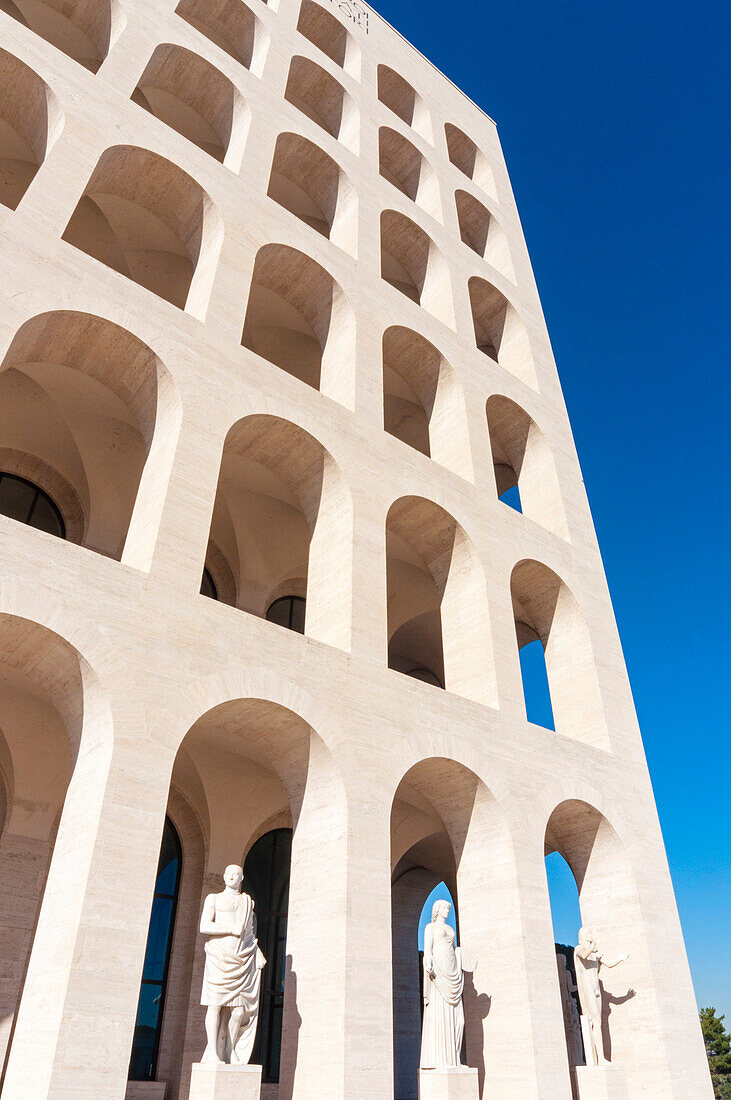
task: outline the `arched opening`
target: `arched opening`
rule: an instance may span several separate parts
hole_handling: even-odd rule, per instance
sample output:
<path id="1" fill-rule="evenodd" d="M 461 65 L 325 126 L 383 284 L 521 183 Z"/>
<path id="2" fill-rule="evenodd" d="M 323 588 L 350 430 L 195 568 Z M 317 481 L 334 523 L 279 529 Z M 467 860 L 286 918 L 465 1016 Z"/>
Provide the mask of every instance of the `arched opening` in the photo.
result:
<path id="1" fill-rule="evenodd" d="M 357 247 L 357 196 L 347 176 L 336 162 L 318 146 L 301 136 L 293 133 L 283 133 L 277 138 L 267 194 L 282 206 L 321 234 L 354 255 Z"/>
<path id="2" fill-rule="evenodd" d="M 351 623 L 350 602 L 352 547 L 352 505 L 349 491 L 334 460 L 316 440 L 291 422 L 260 414 L 243 419 L 229 431 L 224 447 L 211 526 L 211 540 L 226 560 L 235 580 L 235 606 L 267 619 L 277 599 L 294 600 L 292 629 L 297 629 L 303 608 L 299 601 L 307 599 L 305 634 L 345 649 L 349 648 Z M 284 613 L 285 604 L 279 604 L 270 621 L 279 622 L 279 612 Z"/>
<path id="3" fill-rule="evenodd" d="M 493 197 L 497 198 L 496 188 L 492 169 L 487 159 L 471 138 L 453 124 L 447 123 L 445 127 L 445 134 L 449 159 L 461 172 Z"/>
<path id="4" fill-rule="evenodd" d="M 223 235 L 221 219 L 200 185 L 173 163 L 148 150 L 132 146 L 115 146 L 103 153 L 63 234 L 64 240 L 145 288 L 200 319 L 204 318 Z"/>
<path id="5" fill-rule="evenodd" d="M 149 562 L 159 520 L 159 501 L 164 497 L 180 421 L 179 399 L 171 377 L 155 353 L 131 333 L 102 318 L 73 311 L 55 311 L 30 319 L 16 333 L 0 367 L 0 468 L 4 475 L 0 484 L 0 512 L 116 559 L 144 568 Z"/>
<path id="6" fill-rule="evenodd" d="M 282 244 L 269 244 L 259 250 L 254 267 L 242 338 L 242 345 L 300 380 L 348 406 L 352 401 L 355 321 L 352 310 L 342 290 L 329 273 L 304 253 Z"/>
<path id="7" fill-rule="evenodd" d="M 31 69 L 7 51 L 0 49 L 0 203 L 15 210 L 63 127 L 63 114 L 56 96 L 42 79 Z"/>
<path id="8" fill-rule="evenodd" d="M 236 171 L 240 166 L 248 119 L 248 111 L 242 95 L 225 76 L 201 57 L 179 46 L 165 43 L 156 47 L 131 97 L 135 102 L 211 156 Z"/>
<path id="9" fill-rule="evenodd" d="M 453 760 L 434 758 L 418 762 L 404 776 L 395 793 L 391 811 L 392 941 L 395 1100 L 412 1100 L 417 1096 L 422 1024 L 422 985 L 424 978 L 419 952 L 420 934 L 431 917 L 431 903 L 437 896 L 454 902 L 450 917 L 461 949 L 464 984 L 463 1000 L 464 1020 L 463 1063 L 478 1069 L 481 1095 L 489 1096 L 514 1074 L 515 1015 L 524 983 L 517 903 L 516 871 L 509 837 L 491 793 L 473 772 Z"/>
<path id="10" fill-rule="evenodd" d="M 388 647 L 388 667 L 409 675 L 420 669 L 419 679 L 444 686 L 448 690 L 491 705 L 496 705 L 496 692 L 485 582 L 481 566 L 470 541 L 461 527 L 450 515 L 431 501 L 416 497 L 404 497 L 391 505 L 386 523 Z M 423 675 L 424 669 L 431 673 L 431 680 Z"/>
<path id="11" fill-rule="evenodd" d="M 306 598 L 302 596 L 289 595 L 277 597 L 267 609 L 265 617 L 269 622 L 273 622 L 297 633 L 304 634 L 305 630 Z"/>
<path id="12" fill-rule="evenodd" d="M 266 1083 L 279 1082 L 286 968 L 286 939 L 293 830 L 286 827 L 268 831 L 255 842 L 245 859 L 243 889 L 254 899 L 257 922 L 257 938 L 268 963 L 262 978 L 258 1026 L 252 1062 L 263 1066 L 262 1080 Z"/>
<path id="13" fill-rule="evenodd" d="M 455 372 L 435 347 L 414 331 L 400 326 L 392 326 L 385 331 L 383 338 L 384 429 L 403 442 L 467 478 L 472 477 L 472 468 L 464 396 Z"/>
<path id="14" fill-rule="evenodd" d="M 156 1077 L 175 919 L 182 868 L 182 846 L 176 829 L 170 818 L 166 817 L 157 872 L 132 1048 L 128 1079 L 136 1081 L 154 1081 Z"/>
<path id="15" fill-rule="evenodd" d="M 554 572 L 536 561 L 523 560 L 514 567 L 511 577 L 511 591 L 518 649 L 538 641 L 543 649 L 551 706 L 556 732 L 604 749 L 609 749 L 608 734 L 591 643 L 584 618 L 571 592 Z"/>
<path id="16" fill-rule="evenodd" d="M 581 923 L 579 900 L 577 886 L 569 865 L 559 852 L 553 851 L 544 857 L 549 891 L 559 987 L 569 1067 L 586 1064 L 580 1021 L 581 1010 L 576 981 L 574 949 Z"/>
<path id="17" fill-rule="evenodd" d="M 424 102 L 411 85 L 398 73 L 386 65 L 380 64 L 377 69 L 378 99 L 404 122 L 428 141 L 432 141 L 432 128 L 429 112 Z"/>
<path id="18" fill-rule="evenodd" d="M 381 274 L 383 279 L 449 326 L 454 327 L 454 314 L 449 269 L 441 253 L 425 232 L 409 219 L 395 210 L 388 210 L 381 213 Z"/>
<path id="19" fill-rule="evenodd" d="M 256 1045 L 252 1061 L 263 1065 L 266 1084 L 280 1083 L 281 1095 L 291 1095 L 294 1072 L 301 1073 L 311 1058 L 310 1072 L 320 1072 L 332 1040 L 331 1027 L 341 1027 L 336 989 L 339 973 L 343 973 L 345 948 L 336 935 L 339 907 L 345 904 L 345 821 L 342 786 L 331 755 L 316 732 L 302 718 L 285 707 L 260 698 L 236 698 L 215 706 L 196 720 L 182 741 L 173 766 L 171 793 L 184 800 L 203 829 L 204 864 L 188 908 L 180 908 L 170 970 L 180 964 L 187 945 L 177 939 L 185 924 L 193 940 L 186 957 L 193 960 L 187 979 L 174 1000 L 168 995 L 163 1036 L 182 1030 L 186 1038 L 170 1061 L 171 1078 L 177 1079 L 173 1097 L 186 1097 L 191 1063 L 199 1061 L 205 1042 L 200 994 L 205 956 L 196 933 L 204 898 L 221 890 L 221 871 L 232 862 L 244 866 L 244 888 L 254 898 L 258 940 L 267 962 L 263 971 Z M 329 1027 L 322 1026 L 322 999 L 332 987 Z M 322 905 L 322 867 L 328 868 L 328 904 Z M 323 975 L 322 958 L 329 959 L 329 975 Z"/>
<path id="20" fill-rule="evenodd" d="M 472 195 L 459 189 L 455 194 L 455 202 L 462 241 L 476 253 L 512 281 L 515 282 L 515 276 L 506 235 L 494 215 Z"/>
<path id="21" fill-rule="evenodd" d="M 468 283 L 476 345 L 481 352 L 502 366 L 528 385 L 537 388 L 537 381 L 527 331 L 516 310 L 500 291 L 484 279 L 473 277 Z"/>
<path id="22" fill-rule="evenodd" d="M 564 538 L 568 538 L 568 528 L 554 459 L 545 437 L 525 411 L 512 401 L 501 395 L 493 395 L 487 400 L 486 411 L 498 497 L 531 519 Z"/>
<path id="23" fill-rule="evenodd" d="M 328 11 L 314 0 L 302 0 L 297 27 L 298 31 L 333 61 L 351 75 L 357 77 L 360 66 L 360 53 L 354 40 L 345 27 Z"/>
<path id="24" fill-rule="evenodd" d="M 225 52 L 257 76 L 261 76 L 269 40 L 260 21 L 242 0 L 180 0 L 175 10 L 178 15 Z"/>
<path id="25" fill-rule="evenodd" d="M 388 127 L 381 127 L 379 131 L 379 166 L 380 174 L 400 191 L 434 217 L 441 218 L 441 208 L 438 183 L 436 175 L 431 167 L 416 147 L 398 132 Z"/>
<path id="26" fill-rule="evenodd" d="M 1 9 L 90 71 L 96 73 L 125 24 L 126 20 L 121 5 L 114 0 L 76 0 L 72 5 L 59 0 L 4 0 Z"/>
<path id="27" fill-rule="evenodd" d="M 644 1040 L 652 1026 L 647 1014 L 654 1018 L 656 1010 L 642 994 L 648 977 L 648 961 L 636 884 L 620 839 L 605 817 L 588 803 L 571 798 L 555 808 L 548 821 L 545 838 L 546 864 L 556 942 L 567 949 L 561 953 L 572 956 L 581 925 L 590 930 L 607 962 L 617 960 L 628 952 L 630 960 L 617 967 L 602 966 L 599 973 L 602 998 L 602 1034 L 605 1057 L 625 1069 L 631 1091 L 633 1074 L 639 1073 L 646 1085 L 654 1070 Z M 586 1021 L 579 1029 L 581 1042 L 567 1027 L 567 1056 L 572 1066 L 593 1062 Z M 564 1020 L 570 1019 L 570 1004 Z"/>
<path id="28" fill-rule="evenodd" d="M 9 1055 L 23 1010 L 21 995 L 24 989 L 32 1006 L 42 1003 L 51 1013 L 56 1007 L 48 987 L 48 957 L 44 946 L 33 964 L 30 952 L 36 936 L 40 944 L 59 943 L 51 928 L 79 887 L 87 845 L 78 836 L 78 816 L 68 820 L 63 811 L 69 789 L 103 781 L 106 737 L 110 735 L 108 712 L 93 672 L 74 648 L 51 631 L 29 620 L 5 614 L 0 615 L 0 780 L 5 808 L 0 844 L 0 938 L 3 944 L 3 979 L 0 983 L 0 1069 Z M 37 1007 L 29 1008 L 37 1026 Z M 40 913 L 45 890 L 46 911 Z M 46 997 L 41 994 L 45 973 Z M 20 1043 L 26 1049 L 27 1031 Z"/>
<path id="29" fill-rule="evenodd" d="M 358 152 L 358 133 L 359 127 L 357 106 L 339 82 L 326 71 L 309 59 L 301 56 L 294 56 L 291 61 L 285 93 L 285 98 L 326 132 L 356 153 Z"/>

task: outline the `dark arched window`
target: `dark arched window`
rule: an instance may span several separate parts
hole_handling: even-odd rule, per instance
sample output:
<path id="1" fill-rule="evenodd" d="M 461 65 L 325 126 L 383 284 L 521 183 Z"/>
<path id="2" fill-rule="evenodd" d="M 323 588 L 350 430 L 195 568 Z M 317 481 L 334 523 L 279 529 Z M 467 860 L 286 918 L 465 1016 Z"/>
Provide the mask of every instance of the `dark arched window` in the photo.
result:
<path id="1" fill-rule="evenodd" d="M 211 573 L 206 566 L 203 571 L 200 593 L 215 600 L 218 600 L 218 594 L 217 587 Z"/>
<path id="2" fill-rule="evenodd" d="M 129 1079 L 147 1081 L 155 1079 L 174 922 L 182 860 L 180 840 L 171 820 L 166 817 L 158 868 L 133 1040 L 129 1074 Z"/>
<path id="3" fill-rule="evenodd" d="M 19 476 L 0 471 L 0 513 L 38 529 L 65 539 L 65 525 L 60 511 L 51 498 L 41 489 L 32 482 Z"/>
<path id="4" fill-rule="evenodd" d="M 306 602 L 303 597 L 295 596 L 285 596 L 277 599 L 271 604 L 266 613 L 266 619 L 301 634 L 305 633 L 305 610 Z"/>
<path id="5" fill-rule="evenodd" d="M 292 830 L 283 828 L 269 831 L 255 843 L 246 857 L 243 888 L 254 899 L 258 940 L 267 961 L 262 977 L 258 1028 L 252 1061 L 263 1065 L 263 1081 L 268 1082 L 279 1082 L 285 971 L 286 938 L 292 835 Z"/>

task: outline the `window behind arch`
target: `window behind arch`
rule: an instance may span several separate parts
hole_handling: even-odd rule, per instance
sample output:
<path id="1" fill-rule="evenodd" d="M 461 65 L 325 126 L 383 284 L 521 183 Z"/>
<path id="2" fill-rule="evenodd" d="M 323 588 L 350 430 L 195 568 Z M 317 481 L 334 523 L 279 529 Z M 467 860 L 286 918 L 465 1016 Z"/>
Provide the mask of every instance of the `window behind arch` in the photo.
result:
<path id="1" fill-rule="evenodd" d="M 271 604 L 266 613 L 266 619 L 301 634 L 305 633 L 305 612 L 306 602 L 304 597 L 294 596 L 285 596 L 277 599 Z"/>
<path id="2" fill-rule="evenodd" d="M 60 511 L 50 496 L 32 482 L 16 475 L 0 471 L 0 513 L 35 528 L 65 539 L 65 525 Z"/>
<path id="3" fill-rule="evenodd" d="M 254 900 L 259 945 L 267 960 L 262 976 L 258 1027 L 252 1062 L 263 1065 L 263 1081 L 278 1082 L 280 1065 L 286 953 L 286 935 L 292 837 L 292 829 L 282 828 L 268 832 L 253 845 L 245 860 L 243 888 Z"/>
<path id="4" fill-rule="evenodd" d="M 128 1076 L 130 1080 L 155 1081 L 174 922 L 182 863 L 181 845 L 178 835 L 170 819 L 166 817 L 158 868 L 150 923 Z"/>

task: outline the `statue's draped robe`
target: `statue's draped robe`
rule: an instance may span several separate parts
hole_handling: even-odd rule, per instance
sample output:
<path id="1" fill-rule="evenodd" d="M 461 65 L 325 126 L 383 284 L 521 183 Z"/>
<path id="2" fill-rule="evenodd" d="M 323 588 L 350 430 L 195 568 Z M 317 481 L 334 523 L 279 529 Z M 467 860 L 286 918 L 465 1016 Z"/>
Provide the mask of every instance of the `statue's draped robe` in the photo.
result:
<path id="1" fill-rule="evenodd" d="M 257 1027 L 261 974 L 257 961 L 263 962 L 254 929 L 254 908 L 252 900 L 247 894 L 241 893 L 236 913 L 217 913 L 215 923 L 233 928 L 240 921 L 243 925 L 243 933 L 211 937 L 205 944 L 206 956 L 201 1001 L 201 1005 L 243 1010 L 241 1026 L 235 1048 L 238 1061 L 246 1065 L 251 1057 Z"/>
<path id="2" fill-rule="evenodd" d="M 586 1016 L 601 1016 L 601 996 L 598 971 L 598 961 L 596 955 L 592 958 L 586 960 L 579 954 L 578 947 L 574 952 L 574 956 L 576 975 L 576 982 L 582 1014 Z"/>
<path id="3" fill-rule="evenodd" d="M 434 934 L 431 963 L 434 974 L 433 980 L 427 972 L 428 959 L 425 952 L 424 968 L 424 1009 L 420 1065 L 421 1069 L 441 1069 L 461 1066 L 461 1050 L 464 1031 L 464 1013 L 462 1000 L 464 980 L 459 949 L 455 949 L 453 929 L 446 925 L 444 935 Z"/>

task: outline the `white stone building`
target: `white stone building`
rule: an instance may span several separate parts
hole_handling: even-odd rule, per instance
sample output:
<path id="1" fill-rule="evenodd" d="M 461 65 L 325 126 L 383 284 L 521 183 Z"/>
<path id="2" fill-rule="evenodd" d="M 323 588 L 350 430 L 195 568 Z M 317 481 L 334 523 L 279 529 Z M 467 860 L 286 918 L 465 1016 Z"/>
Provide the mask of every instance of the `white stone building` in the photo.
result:
<path id="1" fill-rule="evenodd" d="M 228 862 L 244 862 L 269 960 L 258 1048 L 265 1100 L 405 1100 L 415 1096 L 420 1003 L 416 924 L 427 894 L 443 879 L 455 900 L 462 943 L 478 961 L 465 993 L 467 1062 L 479 1070 L 483 1100 L 569 1100 L 571 1089 L 543 854 L 560 850 L 578 879 L 582 913 L 609 952 L 628 950 L 632 959 L 606 977 L 613 1061 L 624 1068 L 631 1100 L 707 1100 L 711 1093 L 685 952 L 630 689 L 570 428 L 495 124 L 360 0 L 2 0 L 0 7 L 0 810 L 0 1039 L 6 1055 L 1 1100 L 187 1100 L 190 1066 L 202 1052 L 200 905 Z M 518 648 L 539 638 L 544 650 L 556 731 L 526 721 Z M 523 514 L 498 498 L 517 483 Z"/>

